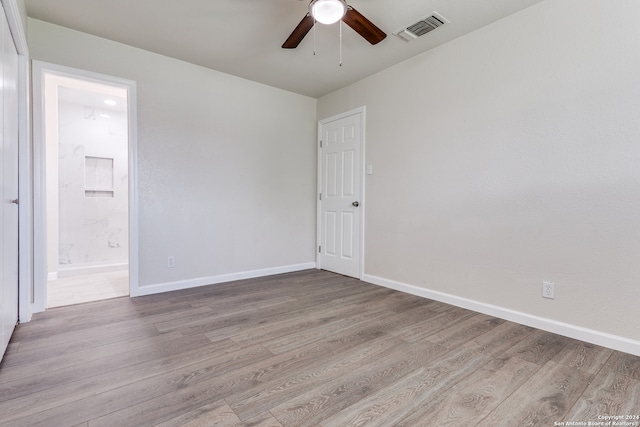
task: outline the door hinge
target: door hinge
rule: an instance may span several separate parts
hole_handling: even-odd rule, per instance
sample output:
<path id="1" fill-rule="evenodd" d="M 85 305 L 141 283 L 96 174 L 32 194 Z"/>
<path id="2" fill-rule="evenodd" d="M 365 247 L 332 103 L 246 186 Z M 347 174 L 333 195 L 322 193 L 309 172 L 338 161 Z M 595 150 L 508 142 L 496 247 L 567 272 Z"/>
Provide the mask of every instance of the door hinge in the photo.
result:
<path id="1" fill-rule="evenodd" d="M 319 253 L 321 253 L 321 246 L 319 246 Z"/>
<path id="2" fill-rule="evenodd" d="M 320 140 L 320 148 L 322 148 L 322 140 Z"/>
<path id="3" fill-rule="evenodd" d="M 319 193 L 319 200 L 322 200 L 322 193 Z"/>

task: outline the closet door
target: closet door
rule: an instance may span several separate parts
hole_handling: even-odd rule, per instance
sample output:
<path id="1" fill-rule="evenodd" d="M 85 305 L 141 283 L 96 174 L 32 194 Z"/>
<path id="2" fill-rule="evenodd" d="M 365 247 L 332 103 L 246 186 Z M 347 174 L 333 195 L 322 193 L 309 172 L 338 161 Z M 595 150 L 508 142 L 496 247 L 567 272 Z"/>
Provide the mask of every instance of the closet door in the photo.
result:
<path id="1" fill-rule="evenodd" d="M 0 216 L 1 229 L 0 234 L 1 239 L 0 260 L 1 271 L 0 284 L 0 358 L 4 353 L 18 319 L 18 107 L 17 81 L 18 75 L 18 54 L 9 29 L 3 8 L 0 21 L 1 39 L 0 74 L 2 79 L 1 90 L 0 122 L 2 131 L 0 137 L 0 164 L 3 170 L 0 174 L 1 191 Z"/>

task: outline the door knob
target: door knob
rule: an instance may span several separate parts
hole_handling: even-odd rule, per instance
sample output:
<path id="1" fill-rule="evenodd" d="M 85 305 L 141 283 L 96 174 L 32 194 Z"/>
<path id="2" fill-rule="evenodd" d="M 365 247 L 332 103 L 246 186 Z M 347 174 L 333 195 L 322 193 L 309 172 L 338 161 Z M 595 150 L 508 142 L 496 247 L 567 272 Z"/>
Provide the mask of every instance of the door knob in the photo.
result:
<path id="1" fill-rule="evenodd" d="M 359 206 L 359 202 L 358 201 L 355 201 L 351 204 L 355 207 L 358 207 Z"/>
<path id="2" fill-rule="evenodd" d="M 12 203 L 17 205 L 19 202 L 19 200 L 18 199 L 15 199 L 11 200 L 11 204 Z"/>

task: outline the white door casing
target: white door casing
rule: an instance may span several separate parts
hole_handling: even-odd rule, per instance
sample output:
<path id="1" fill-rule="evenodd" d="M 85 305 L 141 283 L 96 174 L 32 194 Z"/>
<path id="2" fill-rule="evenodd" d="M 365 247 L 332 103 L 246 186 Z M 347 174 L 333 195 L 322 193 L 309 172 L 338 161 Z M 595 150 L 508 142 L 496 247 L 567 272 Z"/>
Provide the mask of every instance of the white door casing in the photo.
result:
<path id="1" fill-rule="evenodd" d="M 128 102 L 128 127 L 129 145 L 128 149 L 129 177 L 129 274 L 130 296 L 139 296 L 138 267 L 138 208 L 137 185 L 137 141 L 136 82 L 129 80 L 102 74 L 33 60 L 33 101 L 34 203 L 34 266 L 34 293 L 31 308 L 32 313 L 43 312 L 46 306 L 47 266 L 46 236 L 47 232 L 46 197 L 46 158 L 45 93 L 50 84 L 57 93 L 57 86 L 66 78 L 82 81 L 93 82 L 126 90 Z"/>
<path id="2" fill-rule="evenodd" d="M 18 82 L 18 54 L 3 8 L 0 20 L 0 80 L 1 86 L 0 95 L 0 123 L 2 131 L 0 143 L 0 164 L 2 168 L 0 175 L 1 190 L 0 225 L 1 246 L 0 253 L 1 270 L 0 277 L 0 360 L 5 351 L 18 319 L 18 232 L 19 228 L 18 211 L 18 149 L 18 123 L 19 119 Z"/>
<path id="3" fill-rule="evenodd" d="M 323 120 L 319 122 L 319 150 L 318 181 L 319 185 L 318 234 L 319 249 L 318 262 L 319 268 L 357 278 L 361 278 L 363 259 L 363 238 L 364 204 L 363 198 L 364 192 L 362 175 L 364 154 L 364 107 Z"/>

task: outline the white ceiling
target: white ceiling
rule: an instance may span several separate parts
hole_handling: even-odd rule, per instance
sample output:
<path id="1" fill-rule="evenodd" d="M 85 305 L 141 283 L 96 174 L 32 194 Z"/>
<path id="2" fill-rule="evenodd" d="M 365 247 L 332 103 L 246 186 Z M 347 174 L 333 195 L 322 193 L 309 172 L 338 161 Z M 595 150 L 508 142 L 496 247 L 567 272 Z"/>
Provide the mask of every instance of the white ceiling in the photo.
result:
<path id="1" fill-rule="evenodd" d="M 339 30 L 337 25 L 327 26 L 318 25 L 315 36 L 316 52 L 314 57 L 314 35 L 312 30 L 295 50 L 282 49 L 281 45 L 308 11 L 307 0 L 93 0 L 26 0 L 28 16 L 88 33 L 262 83 L 312 97 L 318 97 L 343 87 L 413 56 L 537 3 L 543 0 L 347 0 L 350 4 L 389 35 L 378 45 L 372 46 L 347 26 L 343 26 L 343 64 L 339 67 Z M 435 10 L 451 22 L 410 43 L 397 39 L 392 33 L 423 18 Z"/>

